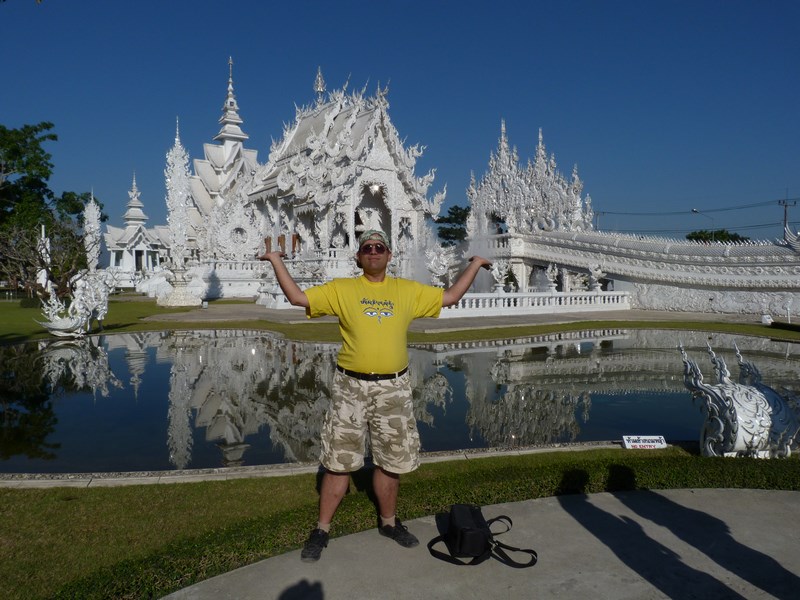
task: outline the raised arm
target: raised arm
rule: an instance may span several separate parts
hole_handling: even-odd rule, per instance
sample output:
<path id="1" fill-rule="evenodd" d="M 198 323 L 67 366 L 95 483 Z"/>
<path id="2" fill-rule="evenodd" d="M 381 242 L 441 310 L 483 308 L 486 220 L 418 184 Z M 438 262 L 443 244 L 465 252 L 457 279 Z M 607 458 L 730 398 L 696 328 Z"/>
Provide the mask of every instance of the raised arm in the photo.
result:
<path id="1" fill-rule="evenodd" d="M 293 306 L 297 306 L 309 308 L 309 302 L 306 295 L 295 282 L 285 265 L 282 259 L 285 255 L 282 251 L 272 251 L 258 257 L 259 260 L 270 262 L 274 270 L 279 285 L 285 296 Z"/>
<path id="2" fill-rule="evenodd" d="M 478 256 L 474 256 L 469 259 L 469 263 L 465 270 L 462 272 L 452 286 L 444 291 L 442 303 L 443 308 L 457 303 L 467 291 L 473 282 L 480 268 L 490 269 L 492 263 L 486 259 Z"/>

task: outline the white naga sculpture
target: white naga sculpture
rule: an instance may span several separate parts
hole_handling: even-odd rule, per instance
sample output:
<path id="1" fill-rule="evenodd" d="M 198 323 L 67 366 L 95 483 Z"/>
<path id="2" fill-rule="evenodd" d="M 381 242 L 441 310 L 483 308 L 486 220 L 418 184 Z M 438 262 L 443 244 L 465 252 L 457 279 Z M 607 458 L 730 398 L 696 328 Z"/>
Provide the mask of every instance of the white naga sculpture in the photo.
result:
<path id="1" fill-rule="evenodd" d="M 49 298 L 42 302 L 42 311 L 45 321 L 36 321 L 52 334 L 61 337 L 79 338 L 90 331 L 92 321 L 96 320 L 101 331 L 102 322 L 108 311 L 109 292 L 117 286 L 116 275 L 113 269 L 97 271 L 100 247 L 100 209 L 93 197 L 85 208 L 83 217 L 84 225 L 84 245 L 86 252 L 88 269 L 77 274 L 71 281 L 73 292 L 68 306 L 56 296 L 54 286 L 48 281 Z"/>
<path id="2" fill-rule="evenodd" d="M 684 385 L 696 399 L 701 397 L 706 418 L 700 439 L 701 452 L 705 456 L 744 456 L 766 458 L 789 456 L 800 426 L 794 409 L 781 394 L 761 382 L 761 375 L 755 366 L 743 360 L 738 348 L 736 349 L 740 372 L 739 383 L 732 381 L 724 359 L 716 355 L 709 345 L 708 350 L 714 370 L 717 384 L 706 384 L 697 363 L 689 359 L 681 345 L 684 367 Z"/>

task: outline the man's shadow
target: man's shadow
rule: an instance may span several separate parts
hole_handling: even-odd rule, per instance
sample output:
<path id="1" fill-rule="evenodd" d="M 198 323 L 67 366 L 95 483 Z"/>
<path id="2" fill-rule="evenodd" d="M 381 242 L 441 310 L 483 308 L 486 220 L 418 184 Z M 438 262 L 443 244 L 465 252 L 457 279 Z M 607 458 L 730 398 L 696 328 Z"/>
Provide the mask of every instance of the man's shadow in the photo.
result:
<path id="1" fill-rule="evenodd" d="M 677 537 L 706 555 L 711 560 L 744 580 L 777 598 L 797 598 L 800 587 L 800 577 L 786 569 L 770 556 L 753 549 L 735 540 L 725 522 L 702 511 L 688 508 L 649 490 L 641 490 L 628 494 L 618 494 L 618 499 L 634 512 L 656 524 L 668 529 Z M 624 486 L 620 489 L 635 489 L 635 474 L 627 467 L 612 465 L 609 469 L 609 484 Z M 759 507 L 754 505 L 751 510 L 758 511 Z"/>
<path id="2" fill-rule="evenodd" d="M 678 554 L 648 536 L 637 522 L 627 517 L 614 515 L 598 508 L 589 502 L 585 492 L 589 474 L 581 470 L 574 470 L 565 473 L 560 484 L 557 498 L 563 509 L 587 530 L 610 549 L 620 561 L 670 598 L 690 598 L 695 597 L 736 599 L 743 597 L 713 576 L 688 566 Z"/>

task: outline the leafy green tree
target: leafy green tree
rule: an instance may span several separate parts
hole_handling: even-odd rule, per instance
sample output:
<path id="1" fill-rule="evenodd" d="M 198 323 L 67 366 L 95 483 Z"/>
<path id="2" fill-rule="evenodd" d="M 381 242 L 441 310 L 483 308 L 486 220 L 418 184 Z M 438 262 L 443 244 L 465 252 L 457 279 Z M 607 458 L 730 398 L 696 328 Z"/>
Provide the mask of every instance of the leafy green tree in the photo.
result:
<path id="1" fill-rule="evenodd" d="M 52 158 L 43 145 L 58 139 L 52 131 L 54 125 L 48 121 L 34 125 L 24 125 L 16 130 L 0 125 L 0 227 L 15 226 L 39 229 L 40 225 L 50 226 L 54 220 L 72 220 L 78 224 L 86 205 L 92 196 L 89 192 L 79 193 L 67 191 L 58 196 L 48 186 L 53 170 Z M 101 215 L 101 221 L 107 220 L 107 215 Z M 101 208 L 102 204 L 95 198 Z"/>
<path id="2" fill-rule="evenodd" d="M 438 225 L 438 235 L 443 247 L 454 246 L 462 242 L 466 239 L 466 222 L 470 212 L 470 207 L 465 208 L 457 205 L 453 205 L 448 208 L 448 215 L 439 217 L 435 221 Z"/>
<path id="3" fill-rule="evenodd" d="M 42 221 L 42 217 L 49 217 L 47 208 L 54 198 L 54 194 L 47 184 L 52 172 L 51 156 L 44 148 L 44 144 L 49 141 L 57 141 L 57 136 L 51 132 L 53 124 L 49 122 L 43 122 L 36 125 L 24 125 L 18 129 L 10 129 L 0 124 L 0 226 L 8 224 L 35 226 Z"/>
<path id="4" fill-rule="evenodd" d="M 686 239 L 691 241 L 710 242 L 742 242 L 750 239 L 734 232 L 730 232 L 725 229 L 719 229 L 717 230 L 699 230 L 691 232 L 686 235 Z"/>
<path id="5" fill-rule="evenodd" d="M 69 294 L 72 277 L 87 266 L 81 231 L 83 211 L 93 194 L 67 191 L 58 196 L 51 190 L 48 183 L 53 171 L 51 156 L 45 149 L 45 143 L 57 141 L 51 122 L 42 122 L 35 125 L 27 125 L 14 129 L 0 125 L 0 276 L 15 285 L 41 297 L 47 297 L 47 290 L 37 282 L 37 275 L 43 271 L 47 273 L 49 280 L 54 282 L 59 296 Z M 40 241 L 42 225 L 49 241 L 49 251 L 43 250 Z M 107 220 L 107 215 L 101 214 L 101 221 Z"/>

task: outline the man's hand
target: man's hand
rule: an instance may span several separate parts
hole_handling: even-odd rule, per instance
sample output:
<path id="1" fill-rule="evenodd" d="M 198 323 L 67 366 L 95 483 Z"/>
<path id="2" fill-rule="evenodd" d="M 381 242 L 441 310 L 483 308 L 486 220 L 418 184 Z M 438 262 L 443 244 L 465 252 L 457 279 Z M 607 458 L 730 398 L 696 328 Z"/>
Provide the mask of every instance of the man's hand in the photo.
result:
<path id="1" fill-rule="evenodd" d="M 277 250 L 279 251 L 266 252 L 265 254 L 255 257 L 259 260 L 264 261 L 268 261 L 272 262 L 272 259 L 275 258 L 282 259 L 286 257 L 286 255 L 284 252 Z"/>
<path id="2" fill-rule="evenodd" d="M 491 269 L 492 262 L 480 256 L 473 256 L 468 259 L 469 264 L 465 270 L 461 273 L 453 284 L 443 292 L 442 306 L 445 307 L 454 305 L 461 299 L 475 279 L 480 268 Z"/>
<path id="3" fill-rule="evenodd" d="M 468 262 L 478 261 L 481 267 L 487 270 L 491 270 L 492 264 L 489 260 L 479 256 L 473 256 L 468 259 Z"/>

